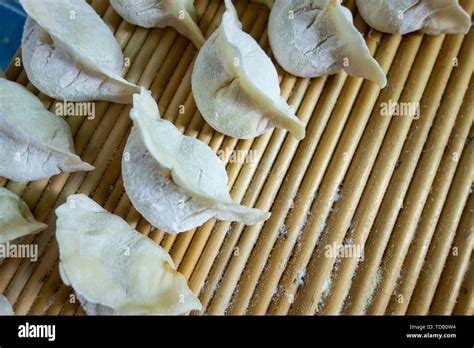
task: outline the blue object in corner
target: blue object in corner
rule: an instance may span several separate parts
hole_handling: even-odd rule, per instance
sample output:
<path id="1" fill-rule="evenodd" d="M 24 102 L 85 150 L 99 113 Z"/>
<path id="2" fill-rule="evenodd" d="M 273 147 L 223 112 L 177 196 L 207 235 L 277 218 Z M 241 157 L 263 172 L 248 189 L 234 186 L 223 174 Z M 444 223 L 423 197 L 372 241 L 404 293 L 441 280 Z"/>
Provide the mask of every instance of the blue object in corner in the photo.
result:
<path id="1" fill-rule="evenodd" d="M 27 16 L 20 4 L 17 0 L 0 0 L 0 68 L 6 70 L 11 60 L 20 46 L 24 23 L 25 23 Z"/>

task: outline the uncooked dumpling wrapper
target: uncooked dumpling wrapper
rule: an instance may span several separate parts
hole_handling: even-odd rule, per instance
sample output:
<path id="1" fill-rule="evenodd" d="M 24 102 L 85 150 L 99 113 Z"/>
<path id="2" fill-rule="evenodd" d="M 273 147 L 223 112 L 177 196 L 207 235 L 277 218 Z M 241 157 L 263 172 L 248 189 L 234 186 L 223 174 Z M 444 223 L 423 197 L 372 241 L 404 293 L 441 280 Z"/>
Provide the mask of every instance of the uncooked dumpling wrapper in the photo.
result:
<path id="1" fill-rule="evenodd" d="M 102 100 L 120 103 L 130 103 L 132 99 L 132 94 L 139 91 L 139 87 L 123 79 L 122 69 L 124 58 L 119 44 L 108 27 L 92 8 L 83 0 L 21 0 L 22 5 L 29 16 L 24 29 L 22 41 L 22 53 L 24 67 L 30 81 L 43 93 L 53 98 L 75 102 L 95 100 Z"/>
<path id="2" fill-rule="evenodd" d="M 36 221 L 29 208 L 23 200 L 16 194 L 3 187 L 0 187 L 0 244 L 2 244 L 30 234 L 38 233 L 46 229 L 48 225 Z"/>
<path id="3" fill-rule="evenodd" d="M 177 315 L 192 310 L 201 310 L 201 303 L 189 288 L 184 277 L 178 272 L 169 254 L 155 242 L 131 228 L 124 220 L 117 216 L 109 213 L 87 196 L 80 194 L 67 197 L 67 202 L 56 209 L 57 221 L 56 237 L 58 242 L 60 254 L 60 275 L 65 284 L 73 287 L 86 310 L 91 314 L 144 315 Z"/>
<path id="4" fill-rule="evenodd" d="M 0 175 L 14 181 L 30 181 L 48 178 L 61 172 L 89 171 L 95 168 L 82 161 L 74 152 L 74 145 L 70 129 L 66 121 L 47 110 L 39 99 L 25 88 L 19 84 L 0 78 Z"/>
<path id="5" fill-rule="evenodd" d="M 223 164 L 212 150 L 205 144 L 195 138 L 184 136 L 171 122 L 161 119 L 156 102 L 148 91 L 142 90 L 141 94 L 134 95 L 133 108 L 130 115 L 135 122 L 122 159 L 122 174 L 126 191 L 136 209 L 153 225 L 167 232 L 178 233 L 200 226 L 207 220 L 214 217 L 220 220 L 237 221 L 247 224 L 253 224 L 268 219 L 270 214 L 260 210 L 240 205 L 232 201 L 229 193 L 227 173 Z"/>
<path id="6" fill-rule="evenodd" d="M 194 5 L 194 0 L 109 0 L 112 6 L 126 21 L 132 24 L 147 28 L 151 28 L 155 27 L 162 28 L 170 26 L 176 29 L 179 33 L 188 38 L 199 48 L 204 44 L 205 39 L 201 31 L 196 23 L 196 15 Z"/>
<path id="7" fill-rule="evenodd" d="M 467 33 L 471 25 L 471 18 L 463 9 L 459 4 L 458 0 L 357 0 L 356 2 L 359 12 L 366 23 L 375 29 L 383 32 L 395 34 L 405 34 L 419 30 L 427 34 L 435 35 L 442 34 L 462 34 Z"/>
<path id="8" fill-rule="evenodd" d="M 13 316 L 14 314 L 13 308 L 8 300 L 4 295 L 0 294 L 0 316 Z"/>
<path id="9" fill-rule="evenodd" d="M 195 63 L 192 76 L 192 89 L 198 108 L 205 119 L 214 129 L 228 136 L 245 139 L 254 138 L 275 127 L 287 129 L 299 140 L 305 136 L 305 127 L 280 95 L 279 81 L 277 72 L 272 62 L 259 45 L 251 36 L 241 30 L 241 25 L 231 1 L 226 0 L 226 11 L 223 16 L 221 25 L 212 35 L 200 51 Z"/>
<path id="10" fill-rule="evenodd" d="M 340 0 L 298 0 L 292 1 L 276 0 L 272 8 L 269 21 L 269 40 L 276 59 L 285 70 L 297 76 L 310 78 L 338 73 L 341 69 L 350 75 L 367 79 L 376 83 L 381 87 L 386 86 L 386 75 L 375 59 L 371 56 L 363 37 L 354 26 L 351 12 L 340 4 Z"/>

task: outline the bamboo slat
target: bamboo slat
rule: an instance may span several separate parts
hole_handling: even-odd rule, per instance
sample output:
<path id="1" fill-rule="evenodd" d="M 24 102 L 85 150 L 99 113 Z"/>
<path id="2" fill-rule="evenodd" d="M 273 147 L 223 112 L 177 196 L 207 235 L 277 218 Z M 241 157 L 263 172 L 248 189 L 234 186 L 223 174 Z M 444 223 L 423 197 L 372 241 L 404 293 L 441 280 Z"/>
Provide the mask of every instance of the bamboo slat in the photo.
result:
<path id="1" fill-rule="evenodd" d="M 462 219 L 458 227 L 458 231 L 452 246 L 449 258 L 443 271 L 442 279 L 440 279 L 436 293 L 430 308 L 430 314 L 437 315 L 447 315 L 451 314 L 457 298 L 461 284 L 468 268 L 474 244 L 474 236 L 472 222 L 473 197 L 471 195 L 463 213 Z M 469 149 L 472 153 L 472 142 Z"/>
<path id="2" fill-rule="evenodd" d="M 58 247 L 54 237 L 55 219 L 54 209 L 73 193 L 84 193 L 169 251 L 175 263 L 203 304 L 203 312 L 190 314 L 272 315 L 357 314 L 472 314 L 472 246 L 472 151 L 473 35 L 428 36 L 417 33 L 403 36 L 383 34 L 370 29 L 357 13 L 354 0 L 345 3 L 353 13 L 356 27 L 365 35 L 368 47 L 388 76 L 388 85 L 382 91 L 373 83 L 341 73 L 313 79 L 296 78 L 278 67 L 282 94 L 306 126 L 306 138 L 299 143 L 287 131 L 276 129 L 255 139 L 239 140 L 224 136 L 211 128 L 197 110 L 191 90 L 191 76 L 197 49 L 172 29 L 144 29 L 127 23 L 103 0 L 92 0 L 91 4 L 114 33 L 130 63 L 123 68 L 127 80 L 148 87 L 157 101 L 162 117 L 174 123 L 179 130 L 206 143 L 215 151 L 223 150 L 232 198 L 237 202 L 273 212 L 269 221 L 251 226 L 212 220 L 193 230 L 179 235 L 170 235 L 151 226 L 133 207 L 124 190 L 121 175 L 121 157 L 131 127 L 130 106 L 97 101 L 95 119 L 72 116 L 66 118 L 74 137 L 76 151 L 84 161 L 95 164 L 95 171 L 59 175 L 47 180 L 31 182 L 12 182 L 0 177 L 0 184 L 19 194 L 29 206 L 37 219 L 48 224 L 48 229 L 38 235 L 21 238 L 17 243 L 38 245 L 39 261 L 11 258 L 0 261 L 0 291 L 13 303 L 16 314 L 49 315 L 85 315 L 72 290 L 61 282 L 58 270 Z M 246 0 L 234 0 L 244 30 L 252 35 L 271 57 L 267 29 L 269 9 Z M 217 0 L 196 0 L 200 28 L 207 38 L 218 27 L 224 9 L 224 2 Z M 56 101 L 40 93 L 30 84 L 22 67 L 15 58 L 6 73 L 9 79 L 25 85 L 53 111 Z M 419 104 L 419 118 L 381 116 L 382 104 L 397 103 Z M 326 256 L 328 245 L 355 245 L 363 248 L 363 258 Z M 253 151 L 253 161 L 246 163 L 229 161 L 232 151 Z M 474 4 L 471 0 L 461 3 L 472 14 Z"/>
<path id="3" fill-rule="evenodd" d="M 414 239 L 409 250 L 400 275 L 401 279 L 400 286 L 392 297 L 389 307 L 388 312 L 392 314 L 403 314 L 407 307 L 430 243 L 453 177 L 468 134 L 472 124 L 472 118 L 469 116 L 472 109 L 472 99 L 465 98 L 464 103 L 456 121 L 451 139 L 445 151 L 443 160 L 440 166 L 431 192 L 423 209 Z M 468 94 L 472 92 L 472 82 Z"/>
<path id="4" fill-rule="evenodd" d="M 396 148 L 390 138 L 391 134 L 386 132 L 390 125 L 399 120 L 393 119 L 391 123 L 389 119 L 380 115 L 379 110 L 375 109 L 358 148 L 363 150 L 356 153 L 352 161 L 342 188 L 339 193 L 341 197 L 335 204 L 331 215 L 328 220 L 326 228 L 327 230 L 313 255 L 313 263 L 307 271 L 307 275 L 311 275 L 311 272 L 326 272 L 326 277 L 330 277 L 330 273 L 338 259 L 325 256 L 326 246 L 345 243 L 353 243 L 350 235 L 344 240 L 347 231 L 351 226 L 352 215 L 357 205 L 383 142 L 389 143 Z M 426 40 L 418 53 L 409 77 L 409 81 L 417 81 L 416 85 L 406 83 L 405 89 L 399 99 L 399 103 L 418 103 L 426 84 L 429 75 L 437 55 L 424 53 L 427 52 L 437 52 L 443 39 L 439 37 L 432 41 Z M 296 304 L 304 302 L 302 306 L 309 312 L 314 312 L 324 288 L 324 283 L 332 280 L 320 279 L 319 284 L 312 281 L 316 278 L 309 277 L 310 279 L 303 288 Z M 398 138 L 402 138 L 411 122 L 415 122 L 409 116 L 403 119 L 405 129 L 396 129 Z M 398 157 L 392 155 L 392 164 L 385 159 L 385 165 L 388 170 L 394 166 L 393 160 Z"/>

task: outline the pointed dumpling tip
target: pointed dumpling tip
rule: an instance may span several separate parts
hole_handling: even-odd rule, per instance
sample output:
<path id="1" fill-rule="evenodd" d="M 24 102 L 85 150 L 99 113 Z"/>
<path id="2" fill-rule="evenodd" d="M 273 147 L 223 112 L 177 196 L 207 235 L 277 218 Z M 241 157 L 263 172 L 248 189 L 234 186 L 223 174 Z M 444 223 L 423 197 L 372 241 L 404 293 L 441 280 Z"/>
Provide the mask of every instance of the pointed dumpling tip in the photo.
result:
<path id="1" fill-rule="evenodd" d="M 135 93 L 133 96 L 133 106 L 130 112 L 130 116 L 132 120 L 136 122 L 140 116 L 144 114 L 149 116 L 154 119 L 159 119 L 161 118 L 158 107 L 156 102 L 152 96 L 151 92 L 143 87 L 140 88 L 140 93 Z"/>
<path id="2" fill-rule="evenodd" d="M 60 169 L 65 172 L 88 171 L 92 171 L 96 168 L 92 165 L 88 163 L 81 160 L 79 156 L 75 155 L 70 155 L 69 161 L 65 162 L 65 167 Z"/>
<path id="3" fill-rule="evenodd" d="M 201 48 L 204 44 L 206 40 L 202 32 L 197 23 L 193 20 L 192 16 L 188 13 L 183 20 L 179 19 L 172 25 L 177 31 L 185 37 L 189 39 L 197 48 Z"/>
<path id="4" fill-rule="evenodd" d="M 233 4 L 231 0 L 225 0 L 225 3 L 226 11 L 223 16 L 223 20 L 224 22 L 227 18 L 233 23 L 240 29 L 242 29 L 242 25 L 238 17 L 238 15 L 236 9 Z"/>
<path id="5" fill-rule="evenodd" d="M 369 80 L 377 84 L 380 88 L 384 88 L 387 83 L 387 79 L 385 73 L 376 60 L 371 56 L 367 53 L 362 55 L 355 55 L 350 58 L 351 64 L 344 69 L 348 74 L 352 76 L 359 77 Z"/>
<path id="6" fill-rule="evenodd" d="M 303 123 L 299 119 L 296 115 L 291 114 L 290 117 L 286 118 L 288 124 L 284 127 L 299 141 L 306 137 L 305 136 L 305 127 Z"/>
<path id="7" fill-rule="evenodd" d="M 469 30 L 472 24 L 470 15 L 457 3 L 451 6 L 441 10 L 426 20 L 425 25 L 422 31 L 428 34 L 434 35 L 445 34 L 466 34 Z"/>

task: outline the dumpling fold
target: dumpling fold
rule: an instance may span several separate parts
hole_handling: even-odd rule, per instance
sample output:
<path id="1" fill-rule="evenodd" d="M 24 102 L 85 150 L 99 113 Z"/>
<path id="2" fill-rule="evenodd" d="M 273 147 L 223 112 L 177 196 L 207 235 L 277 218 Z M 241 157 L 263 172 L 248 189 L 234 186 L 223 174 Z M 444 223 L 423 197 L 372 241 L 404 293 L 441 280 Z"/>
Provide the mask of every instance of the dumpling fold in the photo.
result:
<path id="1" fill-rule="evenodd" d="M 88 314 L 141 315 L 177 315 L 192 310 L 201 310 L 201 303 L 189 288 L 184 277 L 178 272 L 169 254 L 155 242 L 131 228 L 123 219 L 106 211 L 87 196 L 80 194 L 67 197 L 67 202 L 56 209 L 57 221 L 56 237 L 58 242 L 60 254 L 60 275 L 65 284 L 73 287 Z"/>
<path id="2" fill-rule="evenodd" d="M 199 226 L 212 217 L 222 220 L 238 221 L 247 224 L 253 224 L 268 219 L 269 213 L 256 209 L 240 205 L 232 201 L 229 193 L 227 173 L 223 164 L 212 150 L 204 143 L 194 138 L 185 136 L 169 121 L 161 119 L 156 102 L 148 91 L 142 89 L 141 94 L 134 95 L 134 103 L 130 115 L 134 123 L 122 160 L 122 174 L 126 191 L 136 209 L 153 225 L 168 232 L 175 233 L 182 232 Z"/>
<path id="3" fill-rule="evenodd" d="M 468 13 L 462 8 L 457 0 L 356 0 L 358 10 L 365 22 L 375 29 L 385 33 L 400 34 L 405 34 L 420 30 L 424 33 L 432 35 L 447 34 L 466 34 L 471 26 L 471 19 Z"/>
<path id="4" fill-rule="evenodd" d="M 309 78 L 334 74 L 342 70 L 350 75 L 370 80 L 382 87 L 386 85 L 387 80 L 384 72 L 375 59 L 371 56 L 363 37 L 354 26 L 351 12 L 340 4 L 340 0 L 297 0 L 293 1 L 275 0 L 269 19 L 269 40 L 276 59 L 284 69 L 294 75 Z"/>
<path id="5" fill-rule="evenodd" d="M 53 98 L 75 102 L 95 100 L 101 100 L 119 103 L 130 103 L 132 99 L 132 94 L 139 91 L 139 87 L 123 79 L 123 70 L 124 58 L 119 44 L 108 27 L 88 3 L 83 0 L 20 0 L 21 4 L 29 16 L 25 26 L 22 41 L 22 52 L 24 67 L 30 81 L 43 93 Z"/>
<path id="6" fill-rule="evenodd" d="M 2 244 L 30 234 L 39 233 L 47 228 L 46 224 L 36 221 L 29 208 L 23 200 L 16 194 L 3 187 L 0 187 L 0 244 Z"/>
<path id="7" fill-rule="evenodd" d="M 147 28 L 151 28 L 155 27 L 162 28 L 170 26 L 176 29 L 179 33 L 188 38 L 199 48 L 204 44 L 205 39 L 201 31 L 196 23 L 196 14 L 194 6 L 194 0 L 109 0 L 112 7 L 128 22 L 132 24 Z"/>
<path id="8" fill-rule="evenodd" d="M 226 10 L 223 16 L 221 25 L 211 36 L 200 51 L 196 60 L 192 76 L 192 88 L 198 109 L 206 121 L 216 130 L 226 135 L 243 139 L 254 138 L 276 127 L 287 129 L 299 140 L 305 137 L 305 128 L 301 121 L 296 117 L 290 107 L 280 95 L 279 81 L 277 72 L 271 60 L 253 38 L 242 30 L 236 11 L 230 0 L 225 0 Z"/>
<path id="9" fill-rule="evenodd" d="M 39 99 L 20 84 L 0 78 L 0 175 L 14 181 L 29 181 L 45 179 L 63 172 L 88 171 L 93 170 L 94 167 L 82 161 L 74 152 L 74 145 L 70 129 L 66 121 L 47 110 Z"/>

